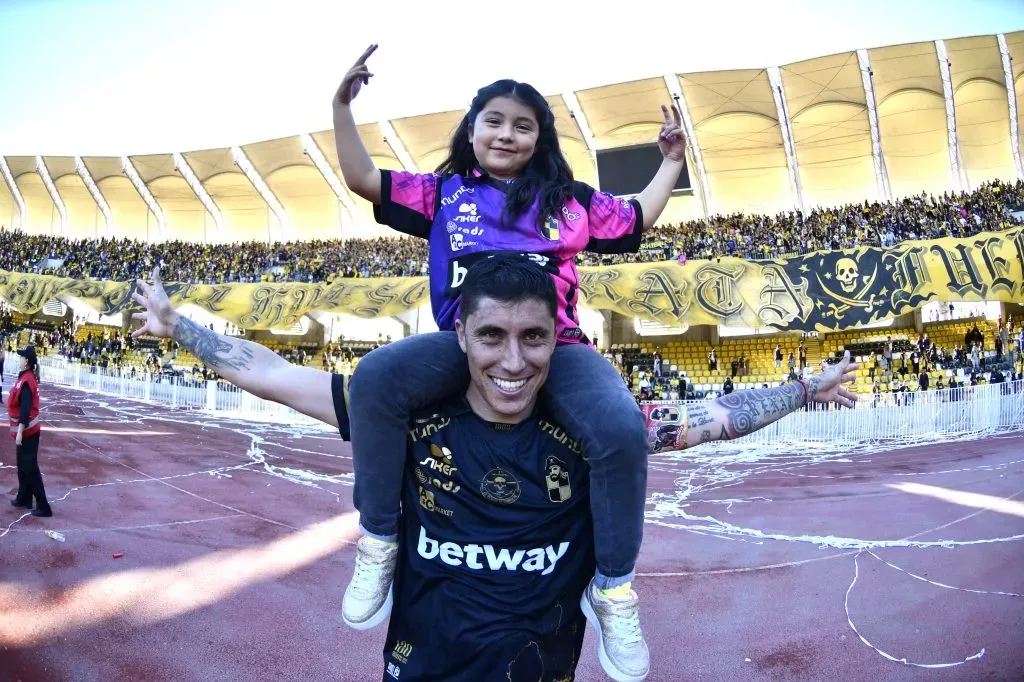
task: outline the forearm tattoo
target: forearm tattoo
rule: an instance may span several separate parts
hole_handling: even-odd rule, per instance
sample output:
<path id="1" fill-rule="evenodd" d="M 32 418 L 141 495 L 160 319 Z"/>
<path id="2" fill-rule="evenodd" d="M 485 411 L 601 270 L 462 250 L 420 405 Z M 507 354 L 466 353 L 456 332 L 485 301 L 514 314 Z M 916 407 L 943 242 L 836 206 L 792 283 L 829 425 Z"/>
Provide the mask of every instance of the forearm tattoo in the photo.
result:
<path id="1" fill-rule="evenodd" d="M 254 354 L 244 341 L 229 341 L 214 332 L 184 317 L 180 317 L 173 330 L 174 339 L 210 368 L 218 371 L 229 370 L 249 370 Z"/>
<path id="2" fill-rule="evenodd" d="M 777 388 L 744 390 L 720 397 L 717 402 L 727 412 L 725 425 L 721 426 L 722 432 L 719 438 L 738 438 L 752 433 L 802 407 L 813 400 L 818 391 L 820 383 L 819 376 L 803 380 L 804 387 L 800 382 L 793 382 Z M 804 385 L 807 390 L 805 402 Z"/>

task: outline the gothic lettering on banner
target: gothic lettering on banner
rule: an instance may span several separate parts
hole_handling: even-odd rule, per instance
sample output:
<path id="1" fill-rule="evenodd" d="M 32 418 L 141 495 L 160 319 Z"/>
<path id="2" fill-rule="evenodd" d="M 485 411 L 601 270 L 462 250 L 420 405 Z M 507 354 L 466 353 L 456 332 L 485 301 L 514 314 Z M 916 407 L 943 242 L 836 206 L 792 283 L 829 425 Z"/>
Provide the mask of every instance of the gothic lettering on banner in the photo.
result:
<path id="1" fill-rule="evenodd" d="M 1015 302 L 1024 296 L 1024 227 L 998 232 L 987 232 L 968 237 L 905 242 L 888 248 L 872 247 L 816 252 L 789 258 L 757 261 L 728 258 L 705 261 L 638 263 L 579 268 L 580 298 L 588 307 L 656 321 L 672 326 L 723 325 L 793 331 L 833 331 L 892 318 L 934 300 L 995 301 Z M 230 283 L 211 285 L 168 282 L 165 286 L 172 305 L 193 304 L 245 329 L 287 328 L 309 312 L 337 312 L 368 318 L 399 315 L 427 303 L 430 292 L 426 276 L 387 278 L 338 278 L 322 283 Z M 0 270 L 0 298 L 27 316 L 39 313 L 51 299 L 77 300 L 106 316 L 137 309 L 131 298 L 135 283 L 70 279 Z"/>

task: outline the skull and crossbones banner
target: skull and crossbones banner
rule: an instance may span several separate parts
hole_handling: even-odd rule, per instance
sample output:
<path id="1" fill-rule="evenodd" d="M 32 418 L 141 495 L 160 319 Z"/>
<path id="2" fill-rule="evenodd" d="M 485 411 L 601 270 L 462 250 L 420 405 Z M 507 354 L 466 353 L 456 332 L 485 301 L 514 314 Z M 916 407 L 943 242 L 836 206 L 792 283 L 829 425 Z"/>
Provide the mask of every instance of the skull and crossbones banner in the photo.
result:
<path id="1" fill-rule="evenodd" d="M 1018 227 L 999 232 L 986 232 L 970 237 L 904 242 L 889 248 L 872 247 L 820 252 L 772 260 L 716 259 L 712 261 L 677 258 L 669 261 L 579 268 L 579 295 L 588 307 L 675 326 L 718 325 L 797 331 L 833 331 L 895 317 L 931 301 L 1019 301 L 1024 299 L 1024 228 Z M 338 278 L 328 283 L 230 283 L 211 285 L 168 282 L 165 286 L 172 305 L 194 304 L 245 329 L 289 329 L 299 318 L 312 312 L 341 312 L 366 318 L 399 315 L 426 303 L 429 294 L 427 278 Z M 73 305 L 84 304 L 106 316 L 138 310 L 131 296 L 135 283 L 83 280 L 0 270 L 0 298 L 24 314 L 36 314 L 53 298 Z"/>

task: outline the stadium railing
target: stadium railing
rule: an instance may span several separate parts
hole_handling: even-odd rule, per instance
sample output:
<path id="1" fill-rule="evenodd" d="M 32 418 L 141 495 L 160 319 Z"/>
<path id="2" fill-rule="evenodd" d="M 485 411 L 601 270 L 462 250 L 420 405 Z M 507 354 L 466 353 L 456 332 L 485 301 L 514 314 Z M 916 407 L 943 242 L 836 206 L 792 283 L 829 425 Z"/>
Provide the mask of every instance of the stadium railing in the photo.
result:
<path id="1" fill-rule="evenodd" d="M 768 448 L 850 450 L 872 443 L 913 443 L 979 437 L 1024 429 L 1024 380 L 951 389 L 880 396 L 877 400 L 869 396 L 862 396 L 858 409 L 824 410 L 801 410 L 742 439 L 721 444 L 730 449 Z M 111 371 L 71 362 L 59 357 L 40 359 L 42 381 L 124 399 L 145 401 L 182 409 L 199 410 L 228 417 L 291 423 L 317 423 L 312 419 L 279 404 L 264 400 L 222 382 L 138 375 L 134 378 Z M 681 401 L 662 401 L 651 405 L 683 405 Z M 13 379 L 15 369 L 8 363 L 7 379 Z"/>
<path id="2" fill-rule="evenodd" d="M 706 447 L 730 450 L 785 450 L 860 451 L 873 449 L 874 444 L 892 446 L 979 438 L 1006 432 L 1024 430 L 1024 380 L 949 389 L 860 396 L 857 409 L 809 409 L 801 410 L 739 440 L 708 444 Z M 652 401 L 643 405 L 655 406 L 684 405 L 684 401 Z M 651 420 L 650 427 L 657 428 L 659 423 Z"/>
<path id="3" fill-rule="evenodd" d="M 139 372 L 133 377 L 124 373 L 68 361 L 58 356 L 39 359 L 42 384 L 51 383 L 105 395 L 157 403 L 176 408 L 206 411 L 231 417 L 292 423 L 304 422 L 313 424 L 319 422 L 277 403 L 261 399 L 234 386 L 220 381 L 198 381 L 180 377 L 157 376 Z M 12 371 L 8 371 L 6 376 L 13 377 Z"/>

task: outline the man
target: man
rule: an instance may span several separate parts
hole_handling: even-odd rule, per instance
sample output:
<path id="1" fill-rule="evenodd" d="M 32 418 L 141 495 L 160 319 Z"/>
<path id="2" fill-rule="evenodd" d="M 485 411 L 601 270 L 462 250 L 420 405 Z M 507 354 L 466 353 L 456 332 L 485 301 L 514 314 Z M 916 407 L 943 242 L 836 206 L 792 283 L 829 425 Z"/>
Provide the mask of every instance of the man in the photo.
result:
<path id="1" fill-rule="evenodd" d="M 483 260 L 468 271 L 462 286 L 461 316 L 455 327 L 470 368 L 471 383 L 466 392 L 415 417 L 410 426 L 398 561 L 391 594 L 379 616 L 392 616 L 385 648 L 385 680 L 571 680 L 580 653 L 585 617 L 599 633 L 615 628 L 615 646 L 643 645 L 636 610 L 599 596 L 590 581 L 595 569 L 586 459 L 574 437 L 549 421 L 537 400 L 554 349 L 557 296 L 551 278 L 529 260 L 511 255 Z M 132 295 L 146 310 L 133 316 L 145 323 L 136 333 L 172 337 L 230 382 L 258 396 L 284 404 L 344 430 L 347 426 L 344 379 L 313 369 L 291 365 L 258 344 L 218 335 L 175 313 L 154 270 L 154 286 L 139 282 L 143 295 Z M 847 357 L 827 374 L 772 390 L 744 391 L 679 411 L 674 445 L 679 448 L 748 434 L 811 402 L 836 400 L 849 408 L 856 398 L 842 385 L 851 381 L 856 367 Z M 616 680 L 644 680 L 649 667 L 646 657 L 635 670 L 614 670 L 609 668 L 604 636 L 598 639 L 604 669 Z"/>
<path id="2" fill-rule="evenodd" d="M 11 389 L 8 402 L 8 410 L 11 435 L 15 440 L 18 480 L 19 484 L 17 495 L 11 502 L 12 507 L 31 509 L 31 515 L 39 517 L 51 517 L 53 513 L 45 493 L 44 482 L 38 464 L 38 454 L 41 430 L 39 389 L 38 384 L 38 359 L 33 345 L 17 351 L 19 358 L 19 375 Z"/>

